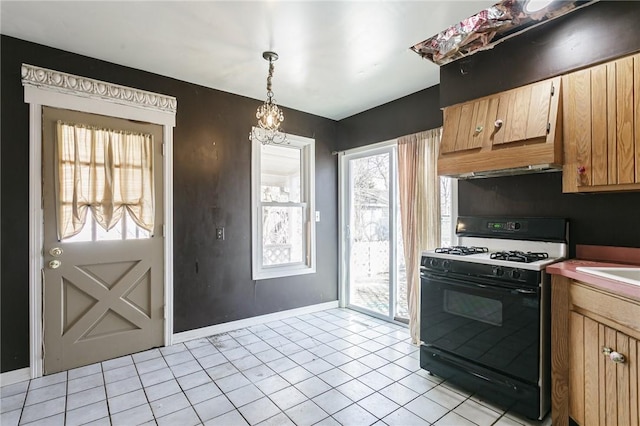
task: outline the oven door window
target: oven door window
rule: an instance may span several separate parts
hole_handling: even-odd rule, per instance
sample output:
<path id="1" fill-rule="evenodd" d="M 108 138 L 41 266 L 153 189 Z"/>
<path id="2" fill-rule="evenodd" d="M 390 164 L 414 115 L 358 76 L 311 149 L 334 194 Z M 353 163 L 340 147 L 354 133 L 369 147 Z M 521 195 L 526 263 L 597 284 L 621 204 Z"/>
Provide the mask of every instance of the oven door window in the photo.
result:
<path id="1" fill-rule="evenodd" d="M 428 275 L 422 277 L 421 330 L 421 339 L 426 344 L 467 360 L 511 375 L 522 380 L 534 382 L 538 380 L 540 336 L 540 292 L 536 289 L 519 289 L 500 287 L 487 282 L 477 282 L 466 277 L 455 278 Z"/>
<path id="2" fill-rule="evenodd" d="M 502 310 L 502 304 L 500 300 L 467 293 L 459 291 L 448 290 L 444 290 L 444 304 L 443 308 L 446 313 L 456 315 L 495 326 L 502 326 L 503 319 Z"/>

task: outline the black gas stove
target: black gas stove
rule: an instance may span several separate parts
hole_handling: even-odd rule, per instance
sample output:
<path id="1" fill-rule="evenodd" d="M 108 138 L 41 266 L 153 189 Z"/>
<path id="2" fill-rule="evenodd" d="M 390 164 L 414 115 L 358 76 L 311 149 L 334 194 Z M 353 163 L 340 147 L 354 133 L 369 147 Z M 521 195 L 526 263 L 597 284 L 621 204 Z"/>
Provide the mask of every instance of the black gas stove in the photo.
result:
<path id="1" fill-rule="evenodd" d="M 495 218 L 459 217 L 455 233 L 459 236 L 459 245 L 423 252 L 421 260 L 421 367 L 509 409 L 534 419 L 542 419 L 550 408 L 550 355 L 549 351 L 550 329 L 550 279 L 544 270 L 546 266 L 565 257 L 567 248 L 567 221 L 563 219 L 535 218 Z"/>

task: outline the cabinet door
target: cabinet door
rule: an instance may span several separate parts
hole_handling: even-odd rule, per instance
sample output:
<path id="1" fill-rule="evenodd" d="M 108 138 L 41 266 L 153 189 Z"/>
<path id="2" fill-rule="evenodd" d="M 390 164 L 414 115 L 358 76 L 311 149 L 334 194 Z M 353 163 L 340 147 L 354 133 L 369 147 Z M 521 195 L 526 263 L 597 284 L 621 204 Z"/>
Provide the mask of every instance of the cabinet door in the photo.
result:
<path id="1" fill-rule="evenodd" d="M 449 107 L 443 109 L 443 130 L 439 150 L 440 154 L 454 152 L 458 131 L 462 107 L 462 105 L 456 105 Z"/>
<path id="2" fill-rule="evenodd" d="M 635 173 L 635 148 L 633 108 L 634 104 L 633 95 L 633 65 L 634 61 L 632 56 L 614 62 L 615 68 L 616 90 L 616 113 L 615 111 L 616 121 L 617 167 L 617 183 L 623 184 L 636 182 Z"/>
<path id="3" fill-rule="evenodd" d="M 634 103 L 633 107 L 634 113 L 634 122 L 635 138 L 634 142 L 635 148 L 635 182 L 640 184 L 640 54 L 638 54 L 633 57 L 633 64 L 634 76 L 633 80 L 634 92 Z"/>
<path id="4" fill-rule="evenodd" d="M 440 147 L 440 153 L 446 154 L 447 153 L 458 152 L 481 148 L 487 144 L 491 137 L 497 111 L 498 99 L 495 97 L 489 97 L 475 101 L 449 107 L 444 109 L 444 127 Z"/>
<path id="5" fill-rule="evenodd" d="M 548 132 L 550 108 L 552 92 L 552 82 L 548 80 L 503 93 L 500 97 L 497 119 L 502 121 L 502 128 L 497 130 L 494 140 L 494 145 L 537 139 L 545 141 Z"/>
<path id="6" fill-rule="evenodd" d="M 563 77 L 563 110 L 564 120 L 563 124 L 564 142 L 563 191 L 568 192 L 577 192 L 579 186 L 591 185 L 591 158 L 592 128 L 591 119 L 592 115 L 591 70 L 586 70 L 576 72 Z M 601 117 L 606 117 L 606 103 L 604 113 Z M 605 86 L 605 99 L 606 97 L 606 84 Z"/>
<path id="7" fill-rule="evenodd" d="M 636 425 L 640 424 L 638 384 L 639 382 L 638 357 L 638 341 L 616 330 L 578 313 L 570 312 L 570 331 L 569 408 L 570 416 L 582 426 L 597 425 Z M 624 355 L 624 362 L 615 362 L 603 352 L 606 348 Z"/>
<path id="8" fill-rule="evenodd" d="M 488 148 L 491 146 L 494 135 L 496 118 L 499 105 L 499 96 L 493 96 L 474 101 L 474 109 L 471 128 L 468 137 L 468 142 L 467 149 L 487 147 Z"/>
<path id="9" fill-rule="evenodd" d="M 563 77 L 564 91 L 564 121 L 565 161 L 563 171 L 563 192 L 640 189 L 640 117 L 640 55 L 635 55 L 570 74 Z"/>

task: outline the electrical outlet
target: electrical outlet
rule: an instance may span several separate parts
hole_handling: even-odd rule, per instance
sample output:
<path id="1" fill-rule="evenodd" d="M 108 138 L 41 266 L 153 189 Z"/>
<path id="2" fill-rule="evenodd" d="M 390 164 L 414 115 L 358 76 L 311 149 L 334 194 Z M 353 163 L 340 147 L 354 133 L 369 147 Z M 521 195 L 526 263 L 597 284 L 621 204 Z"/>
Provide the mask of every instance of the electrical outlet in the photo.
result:
<path id="1" fill-rule="evenodd" d="M 218 227 L 220 228 L 216 228 L 216 239 L 219 240 L 224 240 L 224 227 Z"/>

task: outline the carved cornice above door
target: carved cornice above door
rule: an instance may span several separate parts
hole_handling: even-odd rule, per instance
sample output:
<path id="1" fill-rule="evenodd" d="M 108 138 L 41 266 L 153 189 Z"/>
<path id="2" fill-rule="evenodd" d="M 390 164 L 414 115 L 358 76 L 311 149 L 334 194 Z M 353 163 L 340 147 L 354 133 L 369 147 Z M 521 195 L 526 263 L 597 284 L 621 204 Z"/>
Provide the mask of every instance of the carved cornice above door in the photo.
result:
<path id="1" fill-rule="evenodd" d="M 168 96 L 101 81 L 26 64 L 22 64 L 21 73 L 23 86 L 35 86 L 39 88 L 90 98 L 97 98 L 116 103 L 168 112 L 176 113 L 177 107 L 177 101 L 175 97 Z"/>

